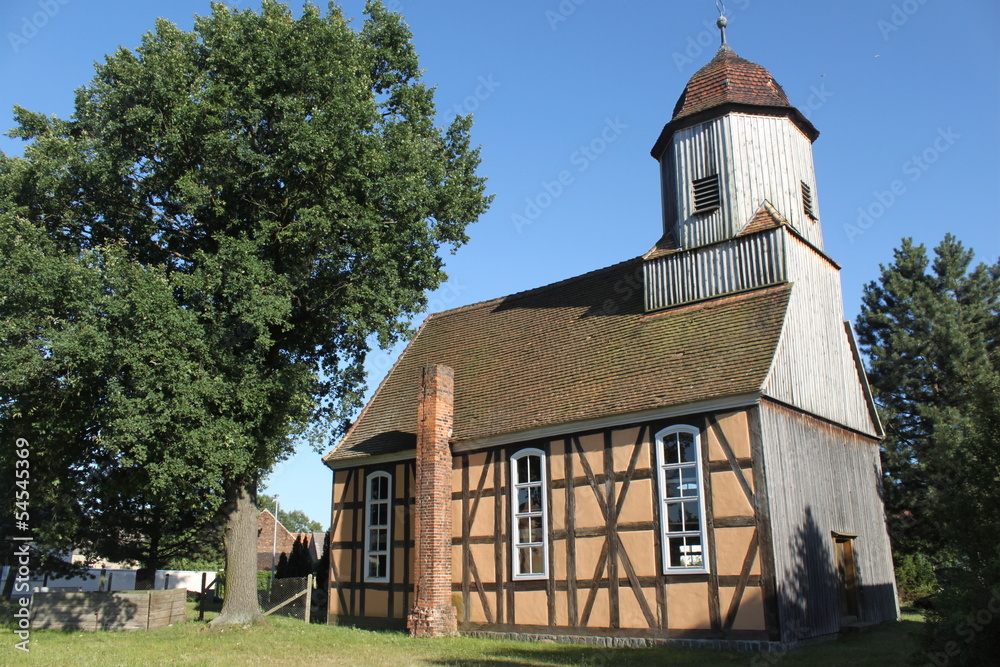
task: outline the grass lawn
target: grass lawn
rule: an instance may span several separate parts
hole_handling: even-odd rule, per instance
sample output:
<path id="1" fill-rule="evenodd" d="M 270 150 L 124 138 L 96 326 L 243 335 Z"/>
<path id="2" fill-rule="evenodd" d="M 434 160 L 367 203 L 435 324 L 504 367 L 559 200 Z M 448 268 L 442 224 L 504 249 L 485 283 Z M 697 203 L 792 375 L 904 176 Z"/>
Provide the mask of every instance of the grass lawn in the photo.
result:
<path id="1" fill-rule="evenodd" d="M 518 665 L 586 665 L 599 666 L 626 665 L 746 665 L 783 667 L 829 665 L 890 667 L 905 664 L 921 624 L 918 615 L 905 614 L 902 621 L 868 632 L 781 654 L 760 655 L 703 650 L 659 649 L 615 649 L 465 638 L 411 639 L 401 633 L 371 632 L 349 628 L 306 624 L 291 619 L 273 618 L 259 627 L 216 629 L 194 621 L 150 632 L 79 632 L 33 631 L 28 655 L 12 648 L 17 636 L 4 629 L 6 646 L 0 647 L 0 665 L 70 665 L 74 667 L 126 665 L 299 665 L 436 665 L 502 667 Z"/>

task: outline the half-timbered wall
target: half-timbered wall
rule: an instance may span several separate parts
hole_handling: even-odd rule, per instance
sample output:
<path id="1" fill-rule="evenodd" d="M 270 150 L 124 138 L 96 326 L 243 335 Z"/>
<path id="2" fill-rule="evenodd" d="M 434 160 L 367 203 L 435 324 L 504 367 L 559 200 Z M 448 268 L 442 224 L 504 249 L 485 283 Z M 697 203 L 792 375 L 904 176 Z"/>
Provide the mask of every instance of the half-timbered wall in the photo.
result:
<path id="1" fill-rule="evenodd" d="M 768 639 L 768 629 L 776 629 L 774 591 L 764 575 L 770 571 L 770 541 L 760 539 L 766 528 L 758 525 L 756 484 L 746 411 L 737 412 L 577 434 L 456 455 L 454 465 L 454 589 L 458 606 L 460 629 L 551 633 L 568 635 L 609 634 L 638 637 L 735 638 Z M 699 427 L 702 439 L 702 459 L 708 520 L 709 574 L 664 574 L 661 546 L 660 505 L 656 487 L 654 436 L 660 429 L 681 422 Z M 509 457 L 527 446 L 546 451 L 549 559 L 546 579 L 522 581 L 512 578 Z"/>
<path id="2" fill-rule="evenodd" d="M 814 216 L 819 218 L 811 140 L 788 117 L 729 113 L 723 116 L 676 132 L 661 159 L 661 173 L 665 232 L 672 231 L 680 247 L 686 249 L 718 242 L 735 236 L 752 218 L 766 199 L 801 234 L 815 246 L 823 248 L 820 223 L 805 214 L 801 183 L 806 182 L 811 192 Z M 692 181 L 718 173 L 722 204 L 712 212 L 695 213 Z"/>
<path id="3" fill-rule="evenodd" d="M 839 268 L 828 259 L 786 230 L 779 230 L 787 238 L 782 245 L 785 252 L 788 280 L 794 284 L 783 329 L 772 367 L 763 387 L 764 393 L 780 401 L 870 435 L 879 434 L 865 393 L 866 381 L 855 356 L 844 320 Z"/>
<path id="4" fill-rule="evenodd" d="M 413 602 L 413 569 L 414 527 L 413 516 L 415 463 L 408 461 L 358 467 L 334 471 L 331 531 L 330 586 L 328 605 L 328 619 L 331 624 L 366 619 L 366 624 L 403 628 Z M 365 481 L 370 474 L 379 470 L 391 474 L 392 496 L 390 578 L 388 582 L 366 582 L 364 577 L 365 535 Z"/>
<path id="5" fill-rule="evenodd" d="M 760 407 L 760 436 L 766 473 L 780 614 L 782 640 L 790 642 L 840 631 L 842 615 L 835 557 L 833 533 L 857 535 L 853 545 L 857 571 L 858 621 L 881 622 L 899 617 L 893 569 L 880 492 L 881 471 L 877 441 L 767 400 Z"/>

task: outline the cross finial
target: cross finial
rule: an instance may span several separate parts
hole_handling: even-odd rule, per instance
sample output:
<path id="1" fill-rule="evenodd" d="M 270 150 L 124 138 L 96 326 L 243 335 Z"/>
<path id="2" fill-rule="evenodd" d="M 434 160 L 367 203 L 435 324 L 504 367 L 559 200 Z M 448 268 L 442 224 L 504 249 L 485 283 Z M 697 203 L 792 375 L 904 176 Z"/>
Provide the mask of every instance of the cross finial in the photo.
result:
<path id="1" fill-rule="evenodd" d="M 723 47 L 728 46 L 726 34 L 726 26 L 728 25 L 728 21 L 725 15 L 726 13 L 726 8 L 723 0 L 716 0 L 716 5 L 720 13 L 717 23 L 721 33 L 721 44 Z"/>

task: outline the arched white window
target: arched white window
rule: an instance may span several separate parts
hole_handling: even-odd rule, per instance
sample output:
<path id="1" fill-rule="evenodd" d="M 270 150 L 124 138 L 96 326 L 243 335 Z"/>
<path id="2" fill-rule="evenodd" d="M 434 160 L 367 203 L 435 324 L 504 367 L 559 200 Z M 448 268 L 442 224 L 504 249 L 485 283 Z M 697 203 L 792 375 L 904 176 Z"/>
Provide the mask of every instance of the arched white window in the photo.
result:
<path id="1" fill-rule="evenodd" d="M 546 577 L 548 560 L 546 495 L 545 480 L 545 453 L 538 449 L 524 449 L 511 456 L 512 501 L 512 546 L 513 578 L 518 579 L 537 579 Z"/>
<path id="2" fill-rule="evenodd" d="M 700 435 L 698 429 L 685 425 L 678 425 L 657 432 L 655 439 L 658 468 L 657 483 L 661 512 L 662 547 L 665 573 L 708 573 L 708 560 L 705 527 L 704 485 L 702 473 Z"/>
<path id="3" fill-rule="evenodd" d="M 375 472 L 368 476 L 366 482 L 365 527 L 365 581 L 374 582 L 389 582 L 391 544 L 391 513 L 392 487 L 390 474 L 385 472 Z"/>

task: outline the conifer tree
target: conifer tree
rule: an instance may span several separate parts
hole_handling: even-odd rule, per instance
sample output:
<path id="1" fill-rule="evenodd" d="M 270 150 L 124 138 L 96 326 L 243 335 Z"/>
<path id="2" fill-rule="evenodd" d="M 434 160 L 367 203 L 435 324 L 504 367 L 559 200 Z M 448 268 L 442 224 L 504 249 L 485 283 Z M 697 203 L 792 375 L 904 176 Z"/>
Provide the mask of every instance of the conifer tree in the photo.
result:
<path id="1" fill-rule="evenodd" d="M 886 431 L 882 449 L 886 509 L 894 548 L 900 554 L 924 553 L 940 564 L 954 557 L 954 549 L 945 529 L 951 519 L 946 499 L 963 481 L 969 472 L 958 445 L 976 422 L 969 408 L 977 388 L 988 384 L 1000 376 L 1000 262 L 972 267 L 974 254 L 949 233 L 935 250 L 932 262 L 923 246 L 905 238 L 891 265 L 881 267 L 881 278 L 866 285 L 856 329 L 862 349 L 868 357 L 869 377 Z"/>

